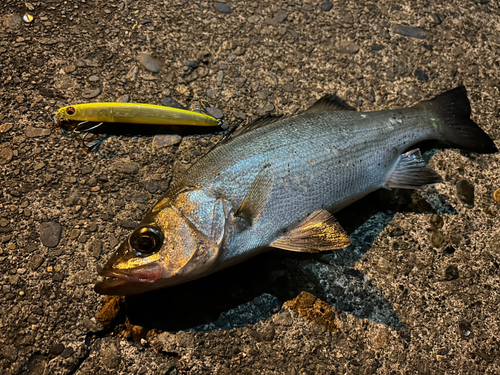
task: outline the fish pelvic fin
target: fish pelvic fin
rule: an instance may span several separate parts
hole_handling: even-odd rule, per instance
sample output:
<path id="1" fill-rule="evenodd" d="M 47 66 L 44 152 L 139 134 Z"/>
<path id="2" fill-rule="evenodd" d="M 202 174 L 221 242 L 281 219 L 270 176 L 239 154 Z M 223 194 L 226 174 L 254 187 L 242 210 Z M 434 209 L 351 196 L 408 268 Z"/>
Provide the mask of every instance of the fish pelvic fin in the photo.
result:
<path id="1" fill-rule="evenodd" d="M 421 102 L 412 108 L 432 111 L 440 121 L 437 122 L 438 130 L 442 138 L 442 140 L 460 148 L 480 153 L 492 153 L 499 152 L 493 141 L 471 118 L 471 107 L 467 95 L 467 91 L 463 85 L 442 94 L 430 100 Z"/>
<path id="2" fill-rule="evenodd" d="M 236 212 L 234 216 L 244 219 L 251 226 L 255 220 L 256 221 L 264 209 L 268 197 L 272 189 L 274 180 L 274 171 L 271 164 L 266 164 L 261 170 L 253 182 L 248 192 Z"/>
<path id="3" fill-rule="evenodd" d="M 350 239 L 345 231 L 333 216 L 327 210 L 318 210 L 313 213 L 304 220 L 300 225 L 272 243 L 269 246 L 289 251 L 313 253 L 317 252 L 341 249 L 350 245 Z"/>
<path id="4" fill-rule="evenodd" d="M 383 187 L 390 189 L 391 188 L 416 189 L 426 185 L 442 182 L 441 176 L 427 166 L 422 157 L 419 149 L 415 149 L 402 154 L 398 159 L 394 168 L 388 175 L 384 183 Z"/>
<path id="5" fill-rule="evenodd" d="M 337 96 L 333 94 L 327 94 L 314 103 L 310 108 L 305 111 L 306 113 L 317 112 L 345 111 L 357 111 L 352 107 L 347 104 L 347 103 Z"/>

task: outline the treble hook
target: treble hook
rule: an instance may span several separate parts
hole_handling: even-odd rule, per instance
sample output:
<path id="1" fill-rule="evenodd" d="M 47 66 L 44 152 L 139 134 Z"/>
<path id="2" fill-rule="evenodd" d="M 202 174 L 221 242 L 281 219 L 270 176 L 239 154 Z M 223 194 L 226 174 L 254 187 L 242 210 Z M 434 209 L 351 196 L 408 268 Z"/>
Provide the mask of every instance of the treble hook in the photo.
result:
<path id="1" fill-rule="evenodd" d="M 82 125 L 84 125 L 92 122 L 89 121 L 85 121 L 78 123 L 78 124 L 73 131 L 77 134 L 83 132 L 81 131 L 85 131 L 87 133 L 91 132 L 91 131 L 96 129 L 103 125 L 103 122 L 101 122 L 97 124 L 87 128 Z"/>

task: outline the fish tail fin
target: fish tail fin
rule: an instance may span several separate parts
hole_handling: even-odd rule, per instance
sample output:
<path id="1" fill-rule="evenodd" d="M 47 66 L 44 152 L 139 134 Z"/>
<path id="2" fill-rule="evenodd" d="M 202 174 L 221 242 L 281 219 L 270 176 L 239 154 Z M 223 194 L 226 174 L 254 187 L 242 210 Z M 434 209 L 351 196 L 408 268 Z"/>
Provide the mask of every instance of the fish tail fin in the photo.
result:
<path id="1" fill-rule="evenodd" d="M 443 140 L 463 149 L 480 153 L 492 153 L 499 152 L 493 141 L 471 118 L 471 107 L 467 95 L 465 86 L 461 86 L 439 95 L 433 99 L 419 103 L 414 107 L 420 109 L 431 110 L 440 118 L 438 130 Z"/>

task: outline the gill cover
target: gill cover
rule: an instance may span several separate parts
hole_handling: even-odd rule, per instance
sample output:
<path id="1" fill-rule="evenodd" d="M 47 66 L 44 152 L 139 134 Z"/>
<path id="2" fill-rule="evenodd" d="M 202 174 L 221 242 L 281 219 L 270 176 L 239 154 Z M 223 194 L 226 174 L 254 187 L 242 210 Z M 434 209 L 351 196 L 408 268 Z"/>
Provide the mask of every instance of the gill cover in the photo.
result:
<path id="1" fill-rule="evenodd" d="M 134 294 L 182 283 L 211 273 L 215 266 L 227 227 L 228 203 L 224 200 L 212 197 L 202 190 L 191 190 L 180 193 L 174 200 L 166 198 L 158 203 L 141 224 L 119 247 L 100 272 L 106 279 L 96 285 L 95 290 L 102 294 L 117 294 L 121 295 Z"/>

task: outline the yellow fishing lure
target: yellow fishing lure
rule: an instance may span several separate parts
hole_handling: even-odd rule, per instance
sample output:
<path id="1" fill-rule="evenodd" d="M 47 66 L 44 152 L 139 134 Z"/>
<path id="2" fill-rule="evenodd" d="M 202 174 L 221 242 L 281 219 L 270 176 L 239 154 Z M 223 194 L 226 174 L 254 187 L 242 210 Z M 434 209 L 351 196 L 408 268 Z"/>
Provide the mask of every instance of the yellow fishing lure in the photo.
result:
<path id="1" fill-rule="evenodd" d="M 59 109 L 55 116 L 55 121 L 57 125 L 67 121 L 74 121 L 104 123 L 118 123 L 139 124 L 162 125 L 181 125 L 204 126 L 217 126 L 220 122 L 213 117 L 205 114 L 174 108 L 164 106 L 138 103 L 120 103 L 109 102 L 105 103 L 94 103 L 78 104 L 64 107 Z"/>

